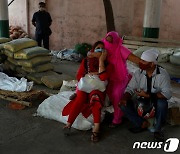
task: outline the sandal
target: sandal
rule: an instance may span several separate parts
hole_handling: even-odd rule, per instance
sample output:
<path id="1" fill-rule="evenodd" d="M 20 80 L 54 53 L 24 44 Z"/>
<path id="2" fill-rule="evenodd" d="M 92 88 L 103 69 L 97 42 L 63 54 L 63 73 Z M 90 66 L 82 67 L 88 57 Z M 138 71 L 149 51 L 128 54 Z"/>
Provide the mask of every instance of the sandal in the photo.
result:
<path id="1" fill-rule="evenodd" d="M 65 126 L 63 129 L 64 135 L 66 136 L 70 136 L 71 132 L 71 127 Z"/>
<path id="2" fill-rule="evenodd" d="M 100 137 L 100 133 L 98 132 L 92 132 L 91 139 L 92 142 L 98 142 Z"/>

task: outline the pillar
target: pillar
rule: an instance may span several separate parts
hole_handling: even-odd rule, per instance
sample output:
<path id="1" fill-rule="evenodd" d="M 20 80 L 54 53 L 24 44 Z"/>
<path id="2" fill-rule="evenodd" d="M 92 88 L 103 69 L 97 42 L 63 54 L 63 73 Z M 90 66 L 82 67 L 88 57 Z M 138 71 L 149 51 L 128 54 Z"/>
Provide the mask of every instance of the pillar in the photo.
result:
<path id="1" fill-rule="evenodd" d="M 152 38 L 158 38 L 159 36 L 160 19 L 161 8 L 162 0 L 146 0 L 145 9 L 144 17 L 143 30 L 143 37 Z"/>
<path id="2" fill-rule="evenodd" d="M 8 9 L 8 0 L 0 0 L 0 37 L 9 37 L 9 24 Z"/>

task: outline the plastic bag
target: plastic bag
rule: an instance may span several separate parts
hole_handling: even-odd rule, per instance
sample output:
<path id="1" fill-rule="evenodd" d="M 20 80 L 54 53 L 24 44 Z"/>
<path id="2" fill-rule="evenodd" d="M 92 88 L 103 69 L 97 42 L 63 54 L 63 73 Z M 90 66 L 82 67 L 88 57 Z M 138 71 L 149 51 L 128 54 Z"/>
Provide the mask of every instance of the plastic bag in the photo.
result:
<path id="1" fill-rule="evenodd" d="M 108 81 L 101 81 L 98 76 L 99 75 L 92 75 L 86 74 L 84 78 L 83 76 L 78 83 L 78 89 L 85 92 L 89 93 L 94 90 L 98 90 L 102 92 L 104 92 L 106 88 L 107 82 Z"/>

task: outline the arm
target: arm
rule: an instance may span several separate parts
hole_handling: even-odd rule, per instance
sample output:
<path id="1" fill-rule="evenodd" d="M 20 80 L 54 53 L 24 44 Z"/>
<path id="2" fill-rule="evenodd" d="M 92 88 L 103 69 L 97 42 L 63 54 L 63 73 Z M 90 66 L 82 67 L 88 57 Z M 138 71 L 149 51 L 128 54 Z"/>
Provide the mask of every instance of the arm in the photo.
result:
<path id="1" fill-rule="evenodd" d="M 35 15 L 34 13 L 32 20 L 32 24 L 36 27 L 36 20 Z"/>
<path id="2" fill-rule="evenodd" d="M 52 19 L 49 13 L 48 14 L 49 18 L 48 16 L 49 20 L 49 25 L 50 27 L 52 23 Z"/>
<path id="3" fill-rule="evenodd" d="M 162 76 L 160 79 L 161 83 L 160 84 L 160 89 L 161 91 L 157 93 L 156 94 L 157 98 L 162 99 L 170 99 L 172 94 L 171 95 L 171 90 L 170 79 L 168 74 L 164 74 L 162 79 Z"/>
<path id="4" fill-rule="evenodd" d="M 103 51 L 99 59 L 99 73 L 103 72 L 104 70 L 105 72 L 105 67 L 104 63 L 106 59 L 107 55 L 107 51 Z"/>
<path id="5" fill-rule="evenodd" d="M 138 65 L 139 65 L 139 62 L 141 59 L 132 53 L 130 55 L 129 53 L 128 60 L 130 61 Z"/>

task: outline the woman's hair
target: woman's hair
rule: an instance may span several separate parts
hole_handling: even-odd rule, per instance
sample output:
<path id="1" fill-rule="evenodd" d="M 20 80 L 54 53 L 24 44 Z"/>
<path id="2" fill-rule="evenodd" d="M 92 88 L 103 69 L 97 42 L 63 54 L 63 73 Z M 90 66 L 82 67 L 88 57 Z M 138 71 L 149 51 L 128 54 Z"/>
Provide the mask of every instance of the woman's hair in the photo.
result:
<path id="1" fill-rule="evenodd" d="M 92 47 L 92 51 L 94 51 L 94 49 L 98 46 L 96 45 L 102 44 L 103 45 L 105 44 L 101 41 L 97 41 L 97 43 L 96 41 Z"/>

